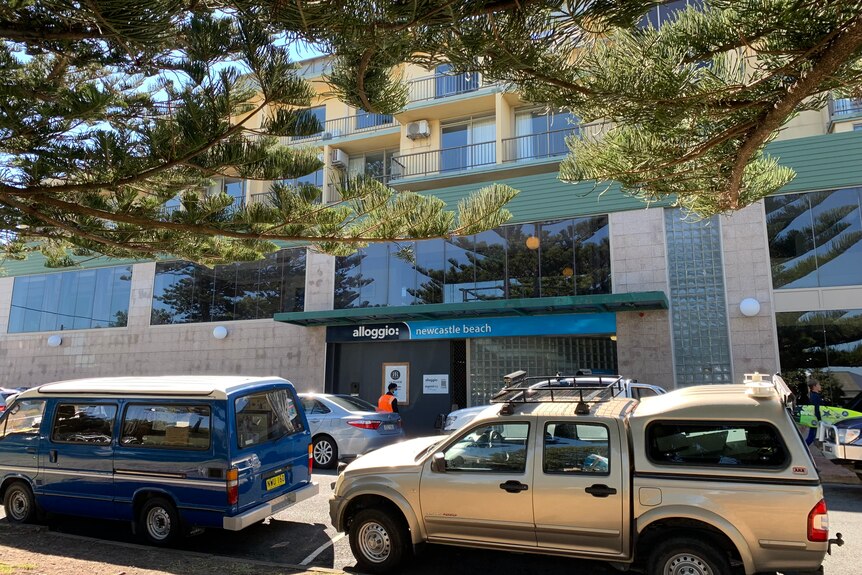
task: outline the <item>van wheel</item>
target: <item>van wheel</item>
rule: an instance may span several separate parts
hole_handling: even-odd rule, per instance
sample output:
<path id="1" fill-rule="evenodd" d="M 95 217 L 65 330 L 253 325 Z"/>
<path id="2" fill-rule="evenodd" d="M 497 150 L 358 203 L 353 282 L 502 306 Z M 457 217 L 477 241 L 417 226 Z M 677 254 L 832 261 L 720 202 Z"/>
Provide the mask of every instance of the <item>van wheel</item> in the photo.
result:
<path id="1" fill-rule="evenodd" d="M 3 502 L 5 513 L 9 521 L 13 523 L 27 523 L 31 522 L 36 518 L 37 510 L 35 500 L 32 492 L 28 485 L 20 481 L 16 481 L 10 485 L 6 490 Z"/>
<path id="2" fill-rule="evenodd" d="M 659 544 L 650 556 L 648 574 L 653 575 L 730 575 L 731 571 L 729 561 L 723 552 L 709 545 L 709 541 L 700 540 L 682 537 L 676 537 Z"/>
<path id="3" fill-rule="evenodd" d="M 332 469 L 337 465 L 338 457 L 338 448 L 334 440 L 327 436 L 320 436 L 314 440 L 313 449 L 314 466 L 324 469 Z"/>
<path id="4" fill-rule="evenodd" d="M 138 530 L 147 542 L 153 545 L 164 546 L 173 543 L 180 537 L 182 531 L 178 513 L 174 505 L 167 499 L 160 497 L 154 497 L 146 501 L 141 510 L 138 521 Z"/>
<path id="5" fill-rule="evenodd" d="M 361 569 L 377 574 L 391 573 L 397 569 L 410 553 L 410 539 L 406 528 L 389 513 L 378 509 L 371 508 L 360 511 L 351 522 L 349 530 L 349 540 L 351 549 Z"/>

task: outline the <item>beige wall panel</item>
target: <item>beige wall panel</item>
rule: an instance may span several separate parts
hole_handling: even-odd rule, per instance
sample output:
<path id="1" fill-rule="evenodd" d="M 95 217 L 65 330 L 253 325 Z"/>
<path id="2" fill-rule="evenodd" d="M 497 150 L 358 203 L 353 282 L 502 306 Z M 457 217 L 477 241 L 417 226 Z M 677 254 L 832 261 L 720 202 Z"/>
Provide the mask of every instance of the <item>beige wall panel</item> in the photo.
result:
<path id="1" fill-rule="evenodd" d="M 820 289 L 795 289 L 793 290 L 777 290 L 774 292 L 775 312 L 793 311 L 804 311 L 820 309 Z"/>

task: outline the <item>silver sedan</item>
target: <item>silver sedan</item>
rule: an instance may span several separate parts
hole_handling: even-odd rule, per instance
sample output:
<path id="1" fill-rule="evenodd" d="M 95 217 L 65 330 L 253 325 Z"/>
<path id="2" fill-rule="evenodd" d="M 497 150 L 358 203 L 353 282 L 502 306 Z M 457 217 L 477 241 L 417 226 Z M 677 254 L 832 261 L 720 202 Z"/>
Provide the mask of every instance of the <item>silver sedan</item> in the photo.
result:
<path id="1" fill-rule="evenodd" d="M 404 431 L 399 413 L 378 413 L 375 407 L 366 401 L 350 395 L 301 393 L 300 398 L 307 416 L 312 436 L 314 465 L 323 468 L 334 468 L 339 460 L 352 458 L 389 444 L 394 443 L 404 438 Z"/>

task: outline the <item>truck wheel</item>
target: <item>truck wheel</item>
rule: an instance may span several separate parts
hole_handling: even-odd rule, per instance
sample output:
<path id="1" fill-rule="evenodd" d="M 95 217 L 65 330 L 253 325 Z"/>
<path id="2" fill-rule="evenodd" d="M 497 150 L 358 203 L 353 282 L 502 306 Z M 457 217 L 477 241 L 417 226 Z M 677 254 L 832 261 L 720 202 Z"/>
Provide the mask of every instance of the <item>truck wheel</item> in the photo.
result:
<path id="1" fill-rule="evenodd" d="M 349 530 L 349 540 L 351 549 L 361 569 L 376 574 L 382 574 L 394 572 L 411 551 L 411 544 L 407 529 L 388 512 L 372 508 L 360 511 L 351 522 Z"/>
<path id="2" fill-rule="evenodd" d="M 659 544 L 650 555 L 648 575 L 730 575 L 731 571 L 728 559 L 721 551 L 711 546 L 708 541 L 681 537 L 676 537 Z"/>
<path id="3" fill-rule="evenodd" d="M 178 512 L 170 501 L 162 497 L 153 497 L 144 504 L 140 512 L 138 522 L 138 531 L 150 545 L 165 546 L 173 543 L 180 537 L 182 530 Z"/>
<path id="4" fill-rule="evenodd" d="M 327 436 L 320 436 L 314 440 L 313 449 L 314 466 L 325 469 L 333 468 L 337 465 L 338 457 L 338 449 L 334 440 Z"/>
<path id="5" fill-rule="evenodd" d="M 32 492 L 28 485 L 20 481 L 16 481 L 7 488 L 3 501 L 6 515 L 9 521 L 13 523 L 27 523 L 31 522 L 35 519 L 37 512 L 35 500 Z"/>

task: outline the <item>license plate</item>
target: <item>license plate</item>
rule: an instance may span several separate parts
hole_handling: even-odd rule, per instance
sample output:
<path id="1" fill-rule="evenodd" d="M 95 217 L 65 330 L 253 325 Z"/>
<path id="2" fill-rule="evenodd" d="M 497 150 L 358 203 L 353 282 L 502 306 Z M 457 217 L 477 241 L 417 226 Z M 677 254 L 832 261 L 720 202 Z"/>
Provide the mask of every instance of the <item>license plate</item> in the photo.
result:
<path id="1" fill-rule="evenodd" d="M 827 452 L 832 452 L 832 446 L 828 445 L 824 445 L 824 450 Z"/>
<path id="2" fill-rule="evenodd" d="M 395 425 L 393 424 L 385 424 L 384 423 L 383 428 L 386 431 L 390 431 L 395 429 Z"/>
<path id="3" fill-rule="evenodd" d="M 286 481 L 284 473 L 266 479 L 266 489 L 271 490 L 281 486 L 285 485 Z"/>

